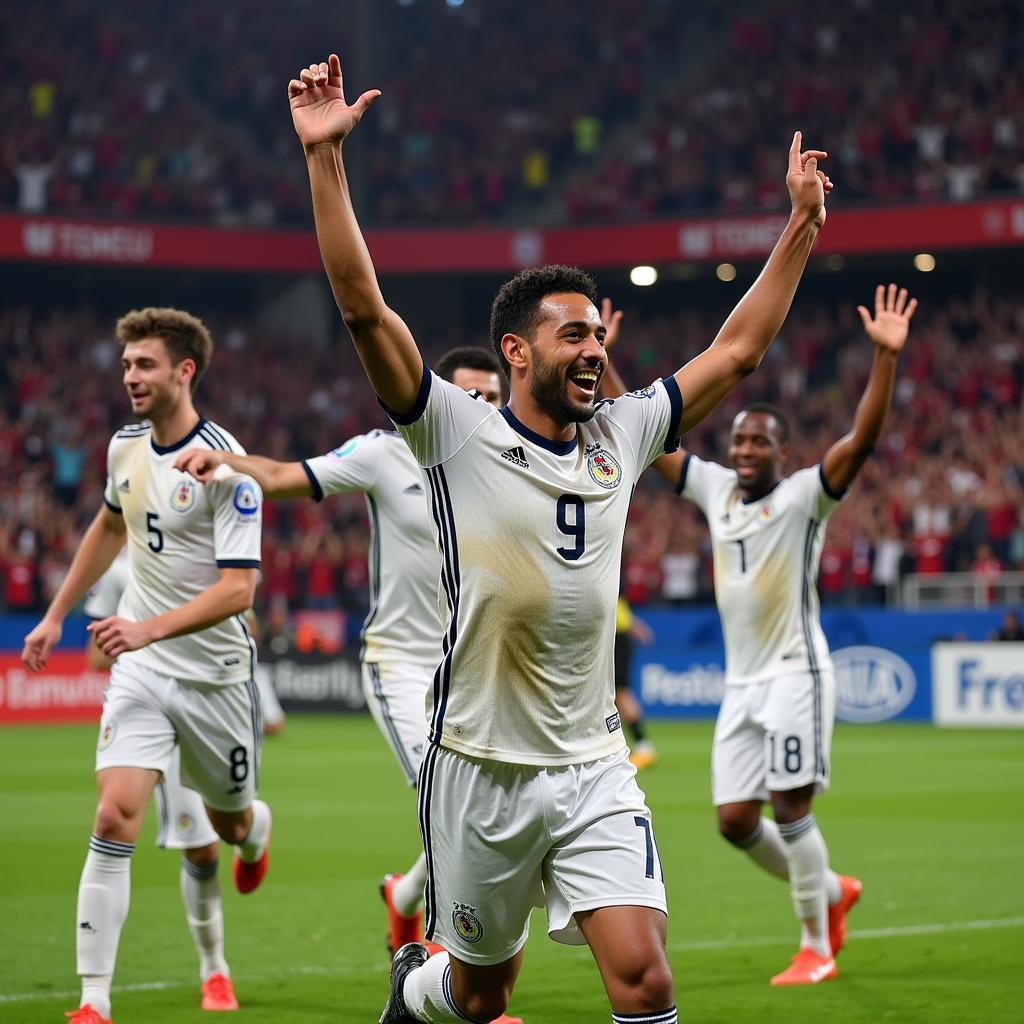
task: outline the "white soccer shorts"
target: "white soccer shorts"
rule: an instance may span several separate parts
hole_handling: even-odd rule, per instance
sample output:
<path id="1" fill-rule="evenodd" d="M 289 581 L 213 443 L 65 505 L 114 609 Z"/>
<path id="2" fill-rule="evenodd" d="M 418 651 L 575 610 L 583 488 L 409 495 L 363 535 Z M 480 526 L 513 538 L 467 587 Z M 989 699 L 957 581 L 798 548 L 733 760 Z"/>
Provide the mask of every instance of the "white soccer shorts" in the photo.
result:
<path id="1" fill-rule="evenodd" d="M 176 746 L 168 767 L 154 789 L 154 800 L 157 814 L 158 826 L 156 845 L 164 849 L 188 850 L 204 847 L 220 840 L 208 818 L 202 798 L 197 791 L 181 784 L 180 777 L 180 751 Z"/>
<path id="2" fill-rule="evenodd" d="M 109 686 L 105 690 L 96 759 L 96 771 L 119 766 L 150 768 L 167 774 L 176 743 L 181 750 L 181 783 L 198 791 L 209 806 L 222 811 L 239 811 L 249 806 L 257 793 L 262 736 L 259 699 L 253 681 L 219 685 L 172 679 L 140 666 L 115 662 L 111 669 Z"/>
<path id="3" fill-rule="evenodd" d="M 770 791 L 789 791 L 814 783 L 816 793 L 824 791 L 829 783 L 831 742 L 835 712 L 835 679 L 831 670 L 792 673 L 769 680 L 739 685 L 727 685 L 715 728 L 712 757 L 712 789 L 714 805 L 754 800 L 767 801 Z"/>
<path id="4" fill-rule="evenodd" d="M 662 865 L 648 808 L 625 749 L 587 764 L 555 767 L 524 766 L 471 758 L 431 745 L 422 765 L 419 797 L 420 821 L 428 863 L 426 890 L 426 935 L 461 960 L 477 964 L 495 964 L 511 958 L 527 941 L 531 908 L 546 905 L 549 935 L 556 941 L 576 945 L 585 943 L 573 914 L 610 906 L 645 906 L 667 913 Z"/>
<path id="5" fill-rule="evenodd" d="M 410 785 L 415 785 L 427 740 L 426 694 L 432 680 L 434 666 L 412 663 L 385 664 L 364 662 L 361 667 L 362 684 L 368 707 L 379 729 L 391 748 L 402 772 Z"/>

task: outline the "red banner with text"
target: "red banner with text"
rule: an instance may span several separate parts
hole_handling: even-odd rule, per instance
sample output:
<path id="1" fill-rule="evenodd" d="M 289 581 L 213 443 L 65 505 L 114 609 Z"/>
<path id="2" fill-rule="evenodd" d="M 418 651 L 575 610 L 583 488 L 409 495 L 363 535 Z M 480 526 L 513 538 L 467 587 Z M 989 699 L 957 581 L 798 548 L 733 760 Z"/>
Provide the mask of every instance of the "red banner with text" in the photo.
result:
<path id="1" fill-rule="evenodd" d="M 768 254 L 786 222 L 784 214 L 692 218 L 627 225 L 541 229 L 422 229 L 367 231 L 367 239 L 378 273 L 425 273 L 506 272 L 544 263 L 571 262 L 590 268 L 732 260 L 760 260 Z M 242 230 L 124 222 L 89 221 L 70 218 L 0 215 L 0 261 L 277 273 L 321 273 L 322 265 L 312 230 Z M 1024 245 L 1024 199 L 999 199 L 967 203 L 832 210 L 815 247 L 818 255 L 856 255 Z"/>
<path id="2" fill-rule="evenodd" d="M 51 654 L 46 667 L 38 673 L 30 673 L 15 653 L 0 653 L 0 725 L 86 721 L 99 721 L 103 701 L 102 695 L 108 681 L 108 673 L 89 669 L 84 652 L 79 651 L 58 651 Z"/>

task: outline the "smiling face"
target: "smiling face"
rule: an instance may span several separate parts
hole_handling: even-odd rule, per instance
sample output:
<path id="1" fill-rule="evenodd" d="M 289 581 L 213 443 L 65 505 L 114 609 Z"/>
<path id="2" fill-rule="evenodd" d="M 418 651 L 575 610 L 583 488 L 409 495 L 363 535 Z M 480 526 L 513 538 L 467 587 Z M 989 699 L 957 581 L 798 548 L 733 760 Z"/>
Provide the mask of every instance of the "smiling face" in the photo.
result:
<path id="1" fill-rule="evenodd" d="M 535 403 L 559 423 L 585 422 L 593 416 L 598 387 L 608 361 L 603 343 L 606 331 L 596 307 L 585 295 L 573 292 L 547 295 L 540 304 L 541 319 L 531 340 L 508 335 L 504 340 L 511 343 L 505 356 L 513 366 L 520 365 L 525 369 L 525 383 Z"/>
<path id="2" fill-rule="evenodd" d="M 131 403 L 133 413 L 141 418 L 159 421 L 174 412 L 182 401 L 189 401 L 191 381 L 195 371 L 195 362 L 187 358 L 174 365 L 162 338 L 152 337 L 125 343 L 122 354 L 123 382 Z"/>
<path id="3" fill-rule="evenodd" d="M 742 411 L 733 422 L 728 453 L 730 462 L 737 474 L 737 484 L 745 499 L 755 500 L 770 491 L 780 478 L 789 447 L 780 437 L 780 427 L 775 417 L 768 413 L 757 411 Z"/>

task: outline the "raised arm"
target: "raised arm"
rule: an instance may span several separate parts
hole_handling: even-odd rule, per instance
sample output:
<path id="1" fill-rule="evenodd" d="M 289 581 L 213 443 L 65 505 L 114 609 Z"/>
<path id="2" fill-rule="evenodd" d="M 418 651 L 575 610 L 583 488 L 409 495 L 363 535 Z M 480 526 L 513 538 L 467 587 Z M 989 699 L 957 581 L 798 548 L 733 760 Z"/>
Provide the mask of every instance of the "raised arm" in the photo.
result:
<path id="1" fill-rule="evenodd" d="M 703 420 L 744 377 L 755 370 L 784 322 L 818 232 L 825 219 L 824 198 L 832 187 L 829 178 L 818 169 L 818 160 L 828 155 L 822 151 L 801 151 L 801 132 L 796 132 L 790 149 L 787 182 L 792 204 L 790 219 L 760 275 L 726 320 L 711 346 L 676 372 L 675 377 L 683 397 L 684 407 L 680 428 L 681 434 Z"/>
<path id="2" fill-rule="evenodd" d="M 87 530 L 75 554 L 68 572 L 42 620 L 25 638 L 21 658 L 30 671 L 38 671 L 45 666 L 50 652 L 60 640 L 64 618 L 109 567 L 125 543 L 126 533 L 123 516 L 104 506 L 97 514 Z"/>
<path id="3" fill-rule="evenodd" d="M 375 271 L 353 209 L 342 157 L 342 143 L 380 93 L 377 89 L 365 92 L 349 107 L 344 98 L 340 59 L 332 53 L 328 61 L 310 65 L 289 83 L 288 91 L 294 127 L 303 145 L 309 174 L 317 236 L 324 265 L 337 303 L 374 390 L 389 409 L 400 414 L 408 413 L 415 405 L 422 381 L 423 361 L 411 333 L 402 319 L 384 303 Z"/>
<path id="4" fill-rule="evenodd" d="M 604 346 L 609 358 L 601 377 L 600 390 L 602 397 L 613 399 L 620 397 L 628 390 L 617 370 L 611 357 L 611 352 L 619 342 L 623 315 L 622 311 L 613 309 L 613 304 L 609 298 L 603 298 L 602 303 L 601 314 L 606 330 Z M 687 452 L 681 447 L 674 453 L 662 456 L 653 463 L 653 467 L 675 488 L 678 483 L 681 471 Z"/>
<path id="5" fill-rule="evenodd" d="M 196 480 L 205 484 L 210 482 L 220 465 L 226 465 L 231 469 L 252 477 L 259 485 L 265 498 L 272 499 L 295 497 L 308 497 L 313 495 L 313 487 L 301 464 L 297 462 L 287 463 L 256 455 L 245 455 L 219 450 L 189 449 L 177 457 L 174 467 L 193 476 Z"/>
<path id="6" fill-rule="evenodd" d="M 917 299 L 908 299 L 907 290 L 890 283 L 887 290 L 882 284 L 876 287 L 874 319 L 865 306 L 858 306 L 865 330 L 875 346 L 874 359 L 866 387 L 857 408 L 852 429 L 829 449 L 822 462 L 822 472 L 830 493 L 841 494 L 846 491 L 875 447 L 891 403 L 898 357 L 907 339 L 910 320 L 917 306 Z"/>

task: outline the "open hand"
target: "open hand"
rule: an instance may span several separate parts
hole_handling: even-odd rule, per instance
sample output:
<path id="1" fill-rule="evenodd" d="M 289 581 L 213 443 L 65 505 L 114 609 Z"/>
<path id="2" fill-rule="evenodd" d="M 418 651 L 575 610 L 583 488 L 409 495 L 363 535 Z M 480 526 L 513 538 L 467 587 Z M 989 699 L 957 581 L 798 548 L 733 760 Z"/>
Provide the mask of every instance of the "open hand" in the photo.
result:
<path id="1" fill-rule="evenodd" d="M 301 70 L 299 78 L 289 81 L 288 92 L 294 127 L 306 150 L 321 143 L 338 144 L 352 131 L 370 105 L 380 94 L 379 89 L 365 92 L 350 106 L 345 101 L 340 61 L 338 54 L 331 54 L 328 61 L 315 64 Z"/>
<path id="2" fill-rule="evenodd" d="M 601 309 L 601 319 L 606 329 L 604 341 L 604 347 L 606 351 L 611 351 L 618 342 L 623 312 L 619 310 L 613 310 L 613 305 L 611 299 L 606 297 L 602 300 Z"/>
<path id="3" fill-rule="evenodd" d="M 25 638 L 21 656 L 21 660 L 31 672 L 39 672 L 46 664 L 50 652 L 60 640 L 62 635 L 62 625 L 44 618 Z"/>
<path id="4" fill-rule="evenodd" d="M 193 476 L 198 481 L 205 484 L 211 481 L 216 471 L 226 460 L 224 452 L 194 448 L 187 450 L 178 456 L 173 464 L 175 469 Z"/>
<path id="5" fill-rule="evenodd" d="M 917 307 L 917 298 L 908 299 L 907 288 L 898 288 L 893 282 L 887 288 L 880 284 L 876 287 L 875 300 L 875 313 L 873 319 L 865 306 L 857 307 L 867 334 L 874 344 L 880 348 L 896 353 L 900 352 L 908 337 L 910 321 Z"/>
<path id="6" fill-rule="evenodd" d="M 801 151 L 802 135 L 801 131 L 796 131 L 790 148 L 788 170 L 786 180 L 792 203 L 794 213 L 808 215 L 819 229 L 824 223 L 826 214 L 824 205 L 825 195 L 833 190 L 832 183 L 828 176 L 818 168 L 818 161 L 827 158 L 827 152 L 815 150 Z"/>
<path id="7" fill-rule="evenodd" d="M 122 653 L 145 647 L 155 639 L 151 634 L 145 622 L 139 623 L 120 618 L 115 615 L 107 618 L 90 623 L 87 629 L 94 637 L 99 648 L 110 658 L 115 658 Z"/>

